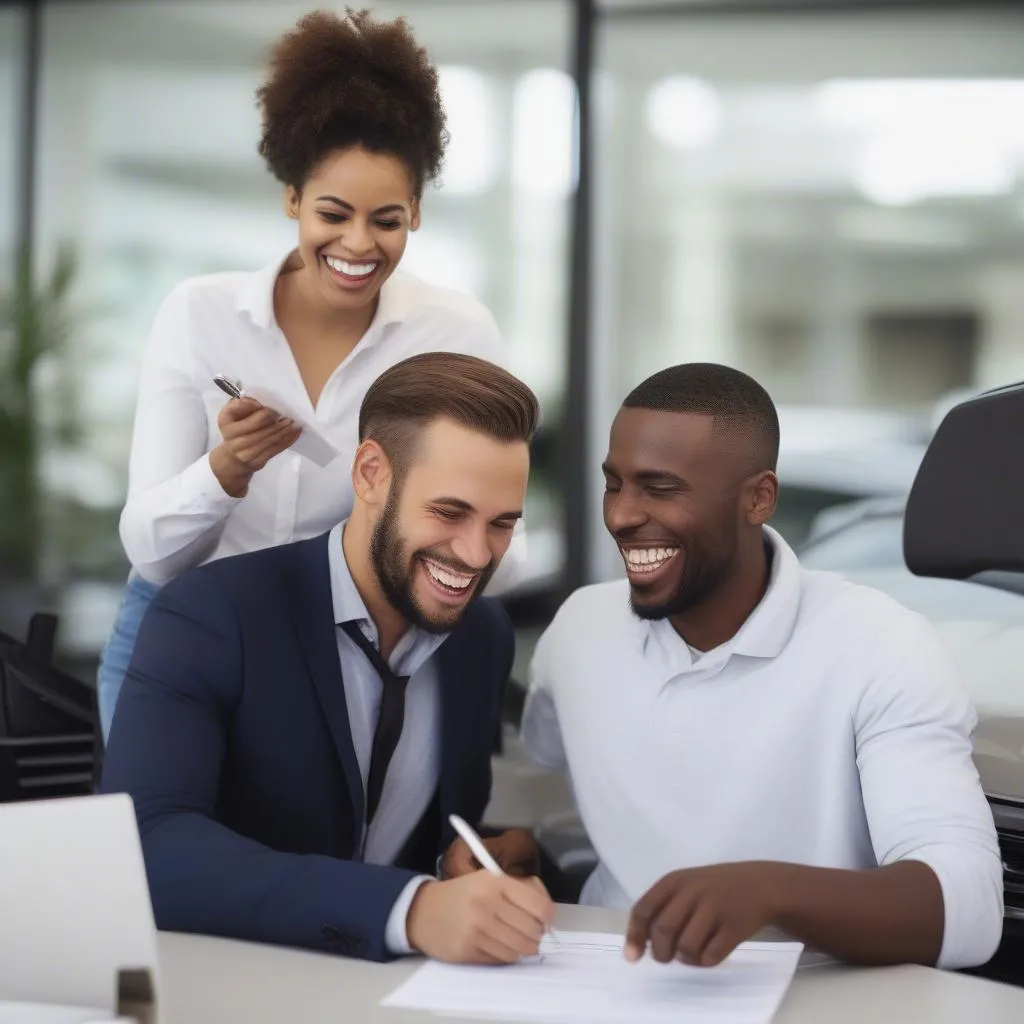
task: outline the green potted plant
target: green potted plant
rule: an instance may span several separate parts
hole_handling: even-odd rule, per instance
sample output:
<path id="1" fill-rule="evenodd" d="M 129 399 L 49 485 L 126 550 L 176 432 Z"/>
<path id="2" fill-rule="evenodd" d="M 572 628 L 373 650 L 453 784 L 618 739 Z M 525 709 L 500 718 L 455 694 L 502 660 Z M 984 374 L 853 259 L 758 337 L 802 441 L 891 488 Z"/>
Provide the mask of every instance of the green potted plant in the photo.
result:
<path id="1" fill-rule="evenodd" d="M 69 298 L 77 264 L 72 253 L 65 249 L 59 253 L 49 273 L 37 279 L 27 255 L 17 261 L 11 284 L 0 289 L 0 587 L 9 594 L 20 591 L 20 605 L 33 595 L 37 600 L 44 597 L 40 582 L 48 533 L 49 514 L 41 470 L 41 457 L 49 445 L 73 446 L 79 435 L 75 381 L 68 348 L 73 328 Z M 40 385 L 45 375 L 46 387 Z"/>

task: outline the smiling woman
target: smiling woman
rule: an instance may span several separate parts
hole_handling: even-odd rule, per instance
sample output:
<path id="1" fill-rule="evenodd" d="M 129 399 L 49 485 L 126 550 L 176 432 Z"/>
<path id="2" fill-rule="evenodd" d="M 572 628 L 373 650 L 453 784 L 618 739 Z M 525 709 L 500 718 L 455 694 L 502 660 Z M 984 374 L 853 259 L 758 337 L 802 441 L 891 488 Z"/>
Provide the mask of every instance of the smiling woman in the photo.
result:
<path id="1" fill-rule="evenodd" d="M 322 11 L 305 17 L 273 47 L 268 76 L 256 93 L 263 119 L 259 151 L 284 189 L 284 212 L 297 223 L 297 246 L 256 273 L 227 273 L 187 280 L 172 291 L 156 315 L 144 362 L 132 444 L 128 500 L 121 517 L 121 539 L 133 569 L 113 633 L 102 655 L 98 687 L 103 728 L 106 735 L 142 615 L 159 586 L 185 570 L 216 558 L 316 536 L 346 518 L 352 508 L 351 461 L 357 442 L 357 415 L 364 392 L 385 369 L 418 352 L 449 350 L 504 364 L 501 341 L 491 313 L 470 297 L 397 272 L 410 232 L 419 228 L 422 191 L 438 176 L 448 136 L 435 67 L 402 20 L 378 21 L 365 12 L 337 16 Z M 225 402 L 213 379 L 219 373 L 241 381 L 243 389 L 270 389 L 330 441 L 341 455 L 325 468 L 290 450 L 302 429 L 286 416 L 247 397 Z"/>

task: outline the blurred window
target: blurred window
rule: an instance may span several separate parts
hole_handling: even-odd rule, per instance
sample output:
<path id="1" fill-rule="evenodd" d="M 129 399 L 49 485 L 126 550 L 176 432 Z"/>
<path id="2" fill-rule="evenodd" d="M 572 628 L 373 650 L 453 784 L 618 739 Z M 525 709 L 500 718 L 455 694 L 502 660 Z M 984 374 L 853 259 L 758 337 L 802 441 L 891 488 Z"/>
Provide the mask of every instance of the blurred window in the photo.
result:
<path id="1" fill-rule="evenodd" d="M 17 188 L 20 131 L 24 50 L 24 13 L 20 8 L 0 6 L 0 288 L 8 283 L 13 266 L 16 228 Z"/>
<path id="2" fill-rule="evenodd" d="M 687 12 L 685 3 L 661 12 L 632 13 L 627 2 L 606 3 L 598 39 L 594 325 L 600 352 L 594 418 L 595 446 L 606 444 L 608 426 L 623 395 L 650 373 L 677 362 L 709 360 L 738 366 L 762 382 L 780 405 L 899 411 L 929 424 L 934 405 L 949 391 L 1024 378 L 1024 117 L 1024 9 L 781 11 Z M 620 571 L 613 547 L 602 535 L 594 553 L 599 575 Z"/>
<path id="3" fill-rule="evenodd" d="M 843 572 L 869 569 L 898 568 L 904 565 L 902 538 L 902 516 L 887 516 L 876 518 L 865 518 L 812 542 L 801 550 L 800 559 L 805 568 Z"/>
<path id="4" fill-rule="evenodd" d="M 74 349 L 82 432 L 77 447 L 43 458 L 47 486 L 70 502 L 74 545 L 53 545 L 53 574 L 58 580 L 106 578 L 113 591 L 128 571 L 116 534 L 123 499 L 138 367 L 157 305 L 177 282 L 191 275 L 264 266 L 294 244 L 294 226 L 283 214 L 281 192 L 257 154 L 259 120 L 254 98 L 269 45 L 311 7 L 307 2 L 197 2 L 134 4 L 91 2 L 45 4 L 39 183 L 39 250 L 44 263 L 68 240 L 78 255 Z M 564 389 L 569 210 L 574 95 L 564 65 L 571 48 L 569 0 L 513 0 L 484 4 L 468 0 L 376 3 L 373 12 L 383 18 L 404 15 L 438 64 L 452 139 L 439 188 L 424 195 L 422 229 L 411 238 L 403 267 L 434 282 L 472 292 L 492 310 L 507 341 L 512 369 L 536 389 L 544 405 L 546 429 L 557 429 Z M 547 574 L 560 572 L 562 497 L 551 460 L 541 460 L 531 481 L 526 517 Z M 110 602 L 94 629 L 97 643 L 104 639 Z"/>

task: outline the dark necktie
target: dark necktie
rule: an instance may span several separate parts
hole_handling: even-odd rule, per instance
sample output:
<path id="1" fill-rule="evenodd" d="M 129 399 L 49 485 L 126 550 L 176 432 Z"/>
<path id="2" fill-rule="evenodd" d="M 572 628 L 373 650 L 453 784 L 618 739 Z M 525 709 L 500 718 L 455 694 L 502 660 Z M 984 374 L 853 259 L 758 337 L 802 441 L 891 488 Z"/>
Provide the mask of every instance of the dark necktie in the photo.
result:
<path id="1" fill-rule="evenodd" d="M 368 829 L 378 807 L 388 767 L 400 738 L 404 720 L 406 687 L 409 677 L 396 675 L 384 660 L 378 651 L 353 620 L 340 625 L 344 631 L 363 652 L 380 677 L 383 688 L 378 720 L 373 739 L 366 795 L 366 825 Z"/>

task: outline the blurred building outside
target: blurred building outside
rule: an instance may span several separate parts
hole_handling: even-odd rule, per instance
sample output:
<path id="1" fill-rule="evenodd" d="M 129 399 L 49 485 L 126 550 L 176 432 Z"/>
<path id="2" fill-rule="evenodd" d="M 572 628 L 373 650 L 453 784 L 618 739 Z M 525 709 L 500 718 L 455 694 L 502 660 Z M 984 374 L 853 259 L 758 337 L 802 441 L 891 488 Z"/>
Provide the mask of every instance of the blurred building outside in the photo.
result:
<path id="1" fill-rule="evenodd" d="M 595 29 L 590 419 L 587 460 L 593 509 L 589 578 L 619 575 L 617 554 L 601 529 L 599 467 L 609 424 L 622 396 L 646 375 L 671 363 L 700 359 L 732 363 L 763 381 L 780 405 L 783 428 L 781 530 L 798 544 L 821 509 L 855 498 L 906 493 L 934 422 L 951 395 L 1024 379 L 1024 9 L 984 4 L 784 12 L 715 4 L 599 4 Z M 190 275 L 263 266 L 291 247 L 294 228 L 282 213 L 280 190 L 256 154 L 258 120 L 253 98 L 269 43 L 314 4 L 286 2 L 50 2 L 36 4 L 41 32 L 33 203 L 35 277 L 44 286 L 63 245 L 71 245 L 77 268 L 65 307 L 72 329 L 65 347 L 38 360 L 27 396 L 38 415 L 41 554 L 33 579 L 0 578 L 0 629 L 19 632 L 37 600 L 59 599 L 63 655 L 86 667 L 104 640 L 128 569 L 118 539 L 139 361 L 156 307 L 174 284 Z M 571 0 L 410 0 L 371 5 L 380 16 L 405 15 L 440 65 L 452 139 L 441 188 L 425 197 L 423 229 L 412 238 L 405 267 L 427 278 L 473 292 L 492 309 L 507 340 L 512 368 L 538 390 L 546 415 L 527 511 L 534 579 L 557 582 L 565 556 L 563 470 L 556 440 L 565 408 L 575 116 L 570 60 L 576 12 Z M 0 293 L 11 296 L 17 277 L 28 5 L 0 5 Z M 15 349 L 10 320 L 0 320 L 0 369 Z M 0 416 L 27 398 L 0 386 Z M 60 430 L 61 414 L 74 404 L 79 429 Z M 14 464 L 15 451 L 0 449 L 0 465 Z"/>

